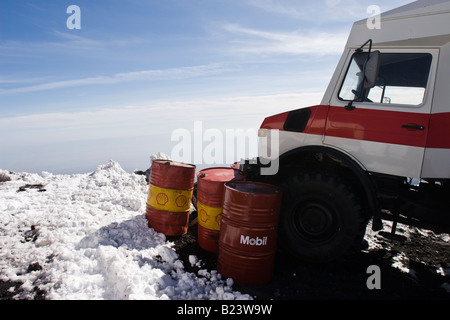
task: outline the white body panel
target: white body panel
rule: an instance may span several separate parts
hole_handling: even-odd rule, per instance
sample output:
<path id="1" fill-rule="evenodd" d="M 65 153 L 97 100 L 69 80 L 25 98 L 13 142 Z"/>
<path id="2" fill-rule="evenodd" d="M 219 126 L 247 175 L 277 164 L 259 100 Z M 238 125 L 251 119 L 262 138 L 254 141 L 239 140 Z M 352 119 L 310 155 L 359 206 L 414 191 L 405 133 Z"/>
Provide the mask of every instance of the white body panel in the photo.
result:
<path id="1" fill-rule="evenodd" d="M 350 154 L 361 162 L 367 171 L 406 177 L 420 177 L 421 173 L 421 162 L 424 152 L 423 148 L 384 143 L 341 138 L 331 137 L 326 139 L 328 144 L 339 148 L 346 153 Z M 408 159 L 415 159 L 409 162 Z"/>
<path id="2" fill-rule="evenodd" d="M 326 146 L 339 150 L 348 155 L 361 165 L 366 171 L 375 172 L 381 172 L 386 174 L 409 177 L 419 177 L 421 174 L 421 167 L 416 165 L 416 161 L 405 161 L 405 159 L 417 159 L 423 157 L 423 148 L 414 147 L 367 141 L 363 141 L 336 137 L 328 137 Z M 293 132 L 279 131 L 279 154 L 281 155 L 289 151 L 300 147 L 324 145 L 322 141 L 324 136 Z M 275 160 L 277 157 L 277 150 L 272 150 L 276 146 L 267 139 L 259 139 L 259 145 L 260 155 L 264 154 L 267 159 Z"/>
<path id="3" fill-rule="evenodd" d="M 422 173 L 422 177 L 426 178 L 445 179 L 450 178 L 450 161 L 449 163 L 450 155 L 450 149 L 427 148 L 425 152 L 424 159 L 424 164 Z"/>

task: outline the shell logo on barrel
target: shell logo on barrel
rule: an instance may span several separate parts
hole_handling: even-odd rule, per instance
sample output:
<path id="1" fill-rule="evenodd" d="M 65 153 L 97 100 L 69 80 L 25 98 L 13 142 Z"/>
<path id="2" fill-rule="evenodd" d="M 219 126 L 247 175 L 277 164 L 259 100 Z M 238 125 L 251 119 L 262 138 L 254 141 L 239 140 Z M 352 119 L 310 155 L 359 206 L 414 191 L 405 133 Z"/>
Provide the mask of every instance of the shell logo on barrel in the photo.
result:
<path id="1" fill-rule="evenodd" d="M 220 228 L 221 220 L 222 215 L 220 214 L 218 214 L 215 218 L 216 223 Z"/>
<path id="2" fill-rule="evenodd" d="M 184 195 L 180 195 L 176 198 L 175 202 L 178 208 L 179 207 L 185 207 L 188 201 L 186 196 Z"/>
<path id="3" fill-rule="evenodd" d="M 221 207 L 211 207 L 207 206 L 200 202 L 198 202 L 199 216 L 199 224 L 207 229 L 212 230 L 220 230 L 220 225 L 222 209 Z"/>
<path id="4" fill-rule="evenodd" d="M 164 193 L 160 193 L 156 196 L 156 200 L 159 205 L 165 206 L 169 200 L 168 196 Z"/>
<path id="5" fill-rule="evenodd" d="M 209 218 L 209 216 L 206 210 L 202 209 L 200 211 L 199 217 L 200 215 L 200 221 L 206 224 L 208 222 Z"/>
<path id="6" fill-rule="evenodd" d="M 193 190 L 182 190 L 168 189 L 155 186 L 150 184 L 149 189 L 147 201 L 147 205 L 155 209 L 160 210 L 174 212 L 184 212 L 189 211 L 190 207 L 190 200 L 192 196 Z"/>

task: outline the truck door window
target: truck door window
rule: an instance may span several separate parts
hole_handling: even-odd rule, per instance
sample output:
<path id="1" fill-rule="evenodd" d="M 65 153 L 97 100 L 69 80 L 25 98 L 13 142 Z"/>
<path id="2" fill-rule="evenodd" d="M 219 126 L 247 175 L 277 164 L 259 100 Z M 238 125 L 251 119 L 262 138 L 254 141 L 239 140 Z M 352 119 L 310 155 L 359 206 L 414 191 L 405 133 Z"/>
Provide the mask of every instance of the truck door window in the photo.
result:
<path id="1" fill-rule="evenodd" d="M 378 78 L 375 87 L 366 90 L 360 94 L 364 64 L 367 58 L 367 53 L 356 53 L 353 57 L 348 70 L 339 94 L 339 99 L 348 101 L 356 99 L 368 102 L 383 104 L 396 104 L 419 105 L 423 102 L 429 75 L 432 57 L 430 53 L 382 53 Z"/>

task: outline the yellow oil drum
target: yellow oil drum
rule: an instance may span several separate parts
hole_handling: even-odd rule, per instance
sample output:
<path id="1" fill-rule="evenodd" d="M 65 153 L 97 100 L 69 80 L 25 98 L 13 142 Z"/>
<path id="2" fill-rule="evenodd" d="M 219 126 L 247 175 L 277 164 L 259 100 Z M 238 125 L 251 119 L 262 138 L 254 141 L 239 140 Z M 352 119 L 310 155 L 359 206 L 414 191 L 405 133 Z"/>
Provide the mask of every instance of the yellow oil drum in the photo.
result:
<path id="1" fill-rule="evenodd" d="M 148 226 L 168 236 L 177 236 L 187 233 L 190 210 L 190 205 L 194 188 L 195 170 L 195 165 L 181 163 L 173 161 L 163 160 L 154 160 L 152 163 L 146 207 L 146 217 L 148 221 Z"/>
<path id="2" fill-rule="evenodd" d="M 224 183 L 232 181 L 241 181 L 245 180 L 245 176 L 237 169 L 229 167 L 214 167 L 206 169 L 200 171 L 197 176 L 197 198 L 198 220 L 198 244 L 205 250 L 211 252 L 218 253 L 219 249 L 218 244 L 219 239 L 222 208 L 224 189 Z"/>

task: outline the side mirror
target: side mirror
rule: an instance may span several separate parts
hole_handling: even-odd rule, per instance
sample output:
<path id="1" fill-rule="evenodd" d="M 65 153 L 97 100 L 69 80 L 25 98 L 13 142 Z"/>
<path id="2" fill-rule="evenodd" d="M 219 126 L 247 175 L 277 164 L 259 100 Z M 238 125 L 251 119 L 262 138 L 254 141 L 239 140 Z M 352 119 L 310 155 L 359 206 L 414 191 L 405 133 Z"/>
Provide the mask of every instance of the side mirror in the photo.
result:
<path id="1" fill-rule="evenodd" d="M 367 61 L 364 68 L 364 78 L 363 87 L 364 89 L 368 89 L 373 88 L 376 84 L 376 83 L 378 76 L 379 71 L 380 59 L 381 55 L 379 50 L 370 53 L 370 57 Z"/>

